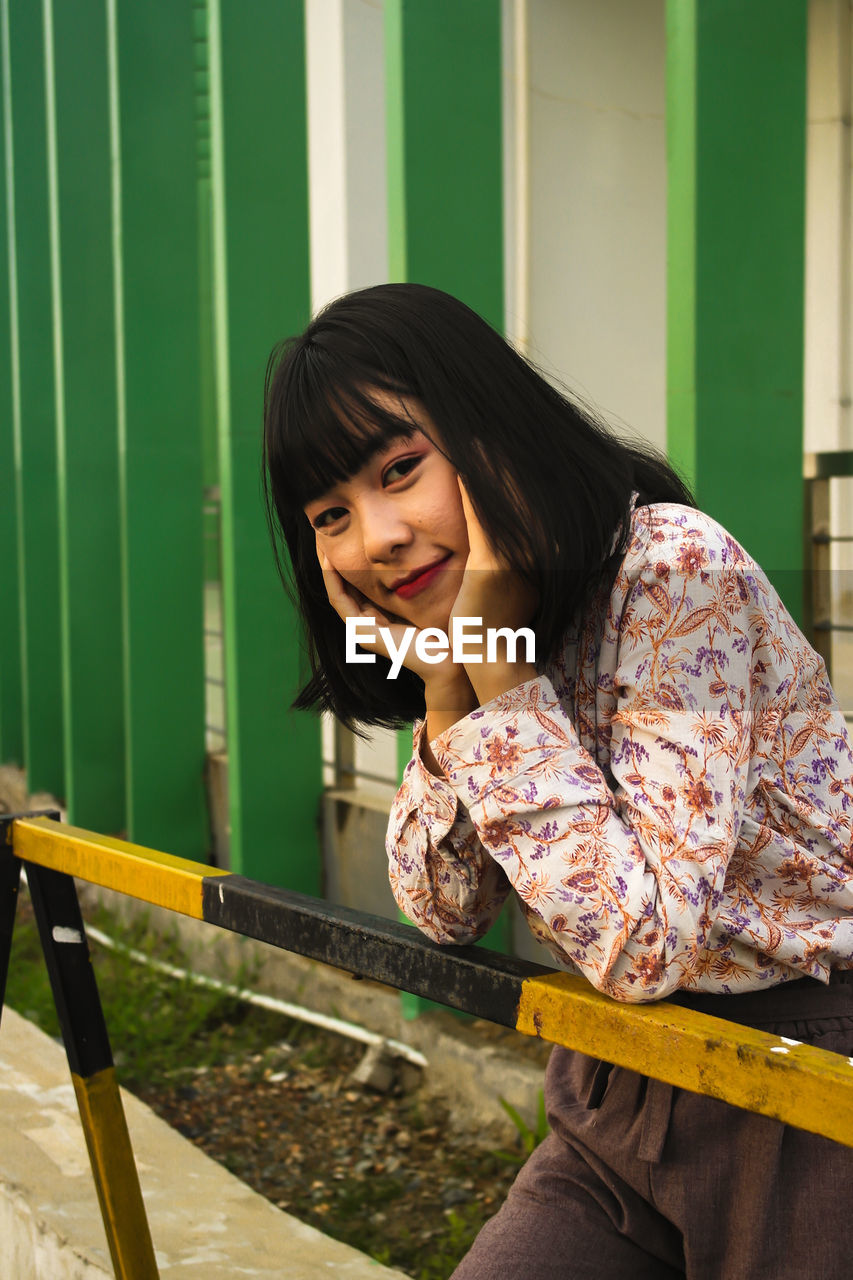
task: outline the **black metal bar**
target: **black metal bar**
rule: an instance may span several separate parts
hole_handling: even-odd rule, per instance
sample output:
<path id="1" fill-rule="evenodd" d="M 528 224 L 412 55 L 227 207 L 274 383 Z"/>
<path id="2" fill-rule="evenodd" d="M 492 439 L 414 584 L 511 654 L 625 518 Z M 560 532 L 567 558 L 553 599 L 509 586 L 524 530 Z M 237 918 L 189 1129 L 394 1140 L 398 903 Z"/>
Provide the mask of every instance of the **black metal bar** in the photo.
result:
<path id="1" fill-rule="evenodd" d="M 849 477 L 853 476 L 853 450 L 844 451 L 828 451 L 815 453 L 807 456 L 811 467 L 807 479 L 824 479 Z"/>
<path id="2" fill-rule="evenodd" d="M 27 879 L 70 1068 L 73 1073 L 85 1078 L 113 1065 L 112 1055 L 73 878 L 69 875 L 27 863 Z"/>
<path id="3" fill-rule="evenodd" d="M 554 971 L 534 963 L 471 946 L 446 948 L 429 940 L 412 927 L 285 890 L 261 885 L 239 875 L 206 878 L 203 885 L 203 918 L 210 923 L 393 986 L 504 1025 L 514 1027 L 522 984 L 525 979 L 546 976 Z"/>
<path id="4" fill-rule="evenodd" d="M 827 533 L 816 533 L 811 535 L 811 542 L 817 545 L 827 545 L 835 543 L 849 543 L 853 542 L 853 535 L 838 535 Z"/>

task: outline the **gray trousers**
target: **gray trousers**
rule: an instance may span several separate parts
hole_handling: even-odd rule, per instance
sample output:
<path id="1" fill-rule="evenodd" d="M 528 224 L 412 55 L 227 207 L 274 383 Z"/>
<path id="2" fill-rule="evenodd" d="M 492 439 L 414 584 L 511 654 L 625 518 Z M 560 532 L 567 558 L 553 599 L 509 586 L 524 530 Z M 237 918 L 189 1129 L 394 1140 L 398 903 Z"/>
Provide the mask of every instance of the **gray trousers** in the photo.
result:
<path id="1" fill-rule="evenodd" d="M 485 1225 L 451 1280 L 782 1280 L 849 1280 L 853 1273 L 853 1149 L 777 1122 L 561 1048 L 554 1048 L 547 1070 L 545 1092 L 551 1131 L 520 1172 L 501 1211 Z M 853 971 L 835 972 L 829 988 L 808 978 L 749 995 L 681 997 L 680 1004 L 853 1056 Z"/>

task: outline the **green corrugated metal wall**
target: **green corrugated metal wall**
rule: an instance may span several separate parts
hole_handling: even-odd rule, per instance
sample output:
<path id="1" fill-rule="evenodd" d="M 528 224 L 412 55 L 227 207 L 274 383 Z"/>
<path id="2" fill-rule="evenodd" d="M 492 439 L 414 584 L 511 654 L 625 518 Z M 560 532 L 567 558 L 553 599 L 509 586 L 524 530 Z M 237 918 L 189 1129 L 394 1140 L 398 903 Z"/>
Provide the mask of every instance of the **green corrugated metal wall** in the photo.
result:
<path id="1" fill-rule="evenodd" d="M 288 711 L 299 663 L 295 623 L 272 571 L 258 485 L 261 386 L 267 353 L 276 340 L 306 323 L 309 305 L 303 0 L 78 0 L 1 0 L 3 63 L 0 259 L 0 473 L 6 481 L 1 511 L 0 760 L 26 763 L 32 789 L 50 789 L 67 801 L 71 820 L 194 857 L 205 855 L 203 585 L 222 576 L 232 868 L 310 892 L 321 886 L 315 821 L 321 776 L 317 725 Z M 668 0 L 669 390 L 670 441 L 701 497 L 772 569 L 801 570 L 802 286 L 806 0 Z M 503 306 L 500 0 L 385 0 L 390 278 L 422 280 L 455 291 L 500 326 Z M 221 543 L 205 551 L 204 496 L 221 495 Z M 736 425 L 746 413 L 753 425 L 748 444 Z M 773 484 L 755 486 L 759 465 Z"/>

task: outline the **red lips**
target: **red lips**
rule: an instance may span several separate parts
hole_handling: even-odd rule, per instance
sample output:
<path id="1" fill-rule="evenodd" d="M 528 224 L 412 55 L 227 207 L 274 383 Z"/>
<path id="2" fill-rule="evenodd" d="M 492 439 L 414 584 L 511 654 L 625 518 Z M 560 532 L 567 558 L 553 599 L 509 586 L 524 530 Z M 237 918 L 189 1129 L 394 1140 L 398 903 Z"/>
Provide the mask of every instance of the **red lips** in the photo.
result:
<path id="1" fill-rule="evenodd" d="M 412 597 L 429 586 L 450 558 L 450 553 L 441 560 L 416 570 L 397 581 L 391 589 L 402 598 L 407 599 Z"/>

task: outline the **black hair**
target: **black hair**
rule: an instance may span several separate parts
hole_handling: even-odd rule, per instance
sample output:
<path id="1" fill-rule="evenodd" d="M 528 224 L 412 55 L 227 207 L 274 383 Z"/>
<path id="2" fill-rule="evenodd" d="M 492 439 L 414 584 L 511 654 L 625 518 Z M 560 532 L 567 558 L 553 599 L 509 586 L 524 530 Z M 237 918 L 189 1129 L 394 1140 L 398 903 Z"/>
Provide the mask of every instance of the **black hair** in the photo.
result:
<path id="1" fill-rule="evenodd" d="M 639 492 L 638 505 L 664 500 L 694 506 L 689 490 L 663 456 L 647 446 L 619 439 L 546 379 L 474 311 L 444 292 L 419 284 L 385 284 L 342 296 L 317 314 L 303 333 L 284 342 L 270 356 L 265 386 L 264 481 L 268 518 L 279 570 L 304 622 L 311 674 L 293 706 L 331 711 L 346 724 L 401 726 L 424 714 L 423 682 L 404 667 L 394 681 L 386 678 L 389 662 L 378 656 L 376 664 L 345 664 L 344 624 L 328 601 L 305 505 L 357 471 L 392 438 L 413 433 L 415 423 L 370 398 L 375 389 L 417 399 L 437 428 L 438 445 L 463 479 L 482 525 L 502 558 L 534 584 L 540 601 L 533 623 L 540 668 L 555 652 L 597 589 L 612 581 L 628 542 L 632 493 Z"/>

